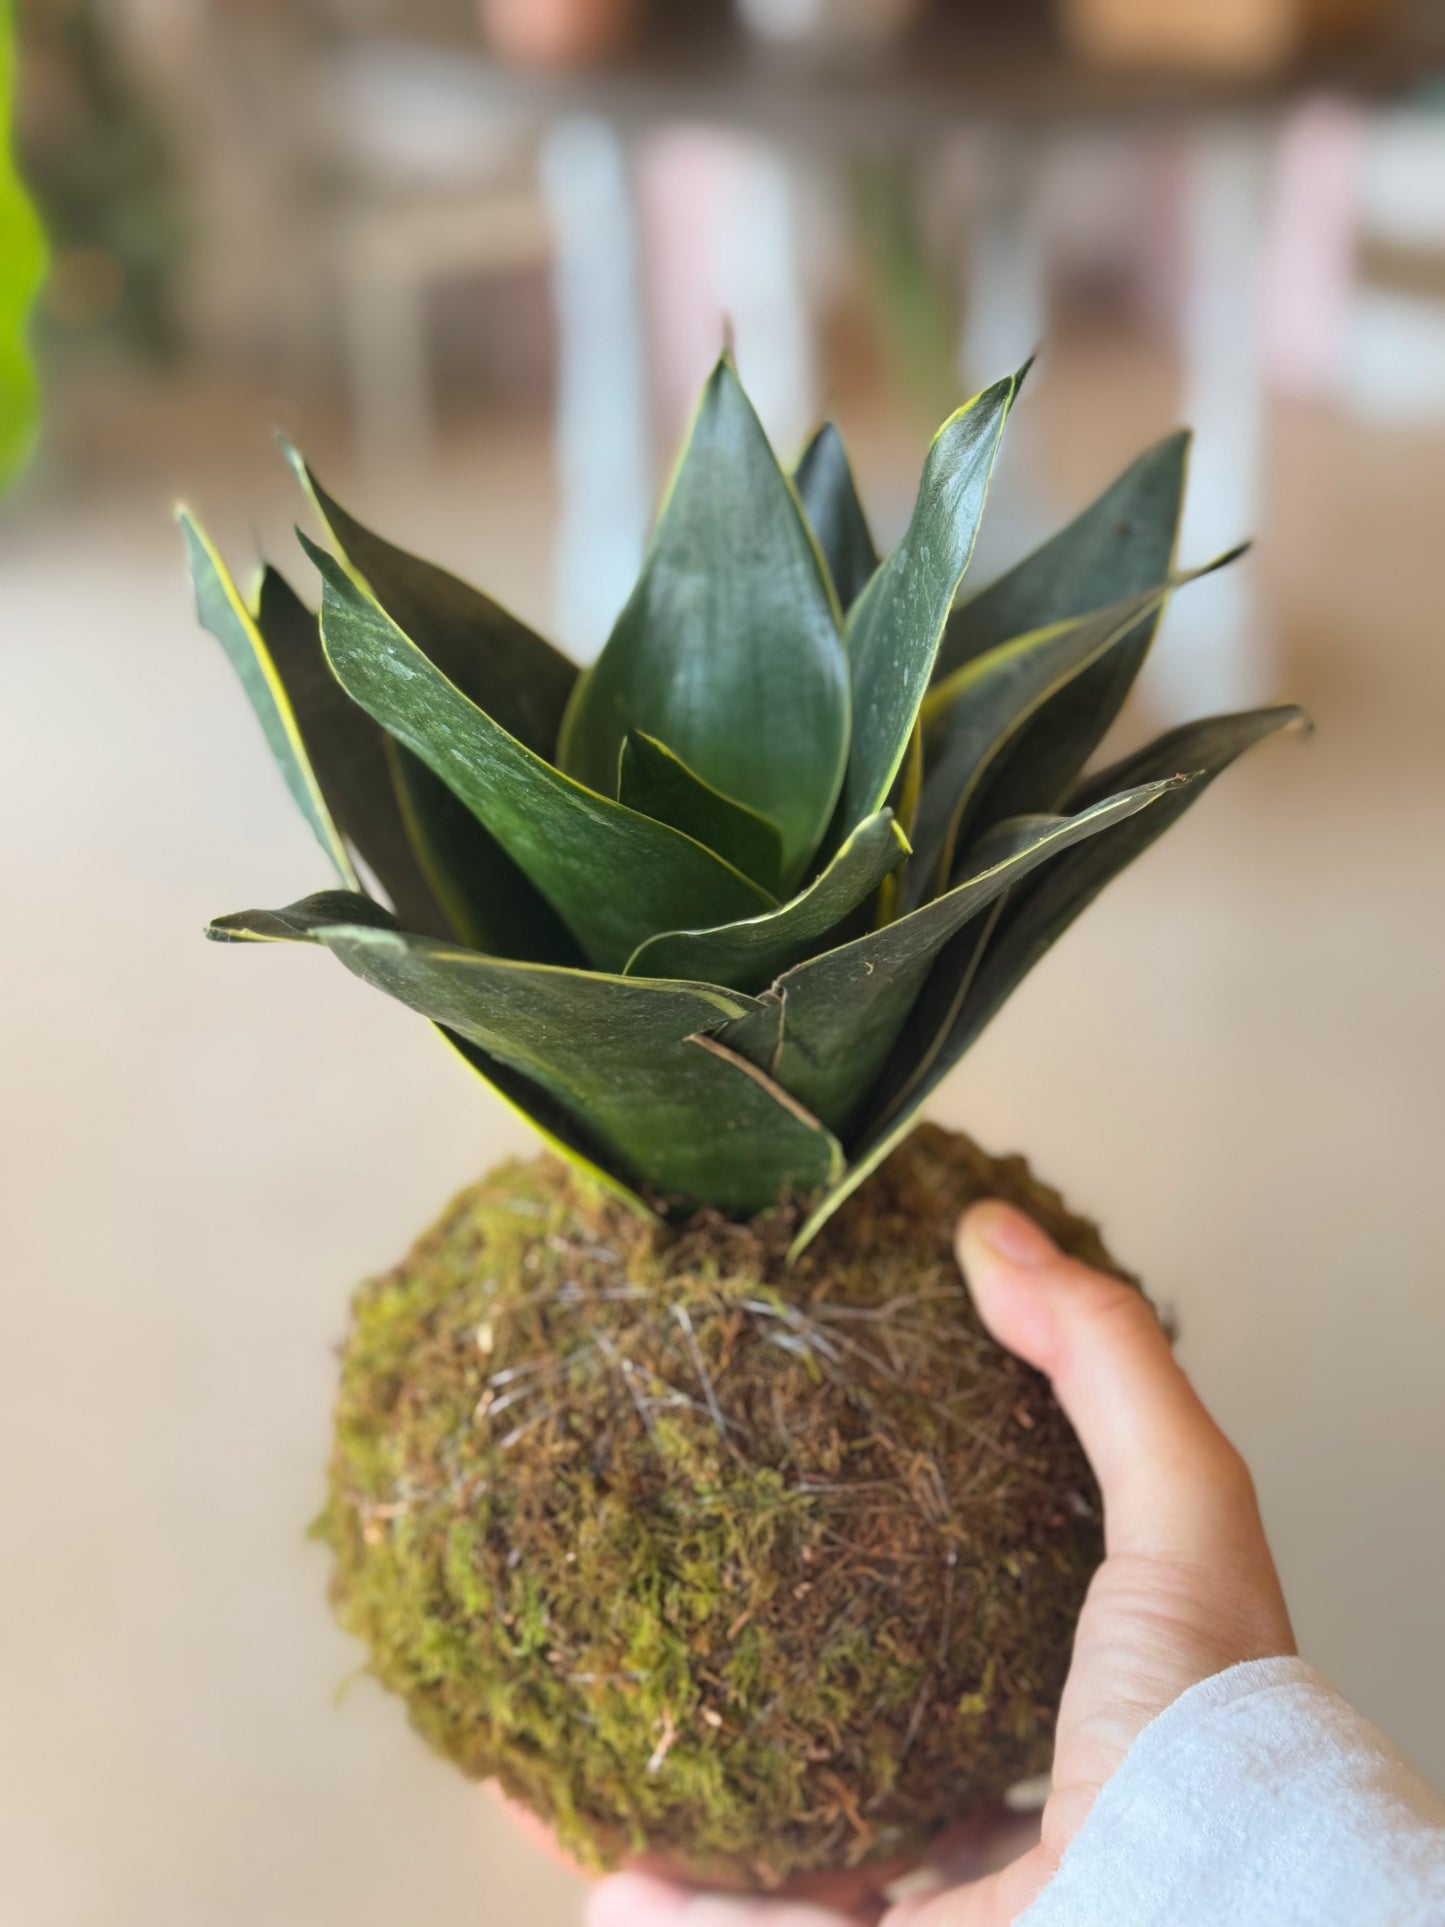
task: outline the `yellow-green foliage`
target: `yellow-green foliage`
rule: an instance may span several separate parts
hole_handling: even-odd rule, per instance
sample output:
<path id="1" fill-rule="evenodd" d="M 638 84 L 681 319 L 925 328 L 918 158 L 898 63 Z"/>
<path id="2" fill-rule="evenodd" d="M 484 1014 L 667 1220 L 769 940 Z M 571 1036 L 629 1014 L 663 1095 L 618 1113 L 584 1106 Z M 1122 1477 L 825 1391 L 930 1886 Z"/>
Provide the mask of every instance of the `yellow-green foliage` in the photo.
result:
<path id="1" fill-rule="evenodd" d="M 965 1806 L 1045 1766 L 1074 1620 L 1101 1546 L 1096 1491 L 1075 1440 L 1042 1383 L 983 1335 L 950 1256 L 957 1207 L 985 1190 L 1024 1201 L 1066 1242 L 1100 1262 L 1098 1240 L 1013 1160 L 994 1165 L 966 1141 L 924 1128 L 896 1153 L 794 1269 L 784 1269 L 792 1212 L 744 1228 L 705 1213 L 680 1234 L 656 1231 L 616 1204 L 587 1193 L 552 1159 L 505 1167 L 456 1201 L 399 1269 L 362 1287 L 345 1351 L 329 1502 L 318 1529 L 335 1551 L 334 1604 L 426 1739 L 476 1777 L 495 1775 L 592 1865 L 648 1848 L 697 1870 L 773 1884 L 795 1872 L 910 1854 Z"/>
<path id="2" fill-rule="evenodd" d="M 45 274 L 46 250 L 40 224 L 23 187 L 12 154 L 14 0 L 0 0 L 0 487 L 4 486 L 27 454 L 33 439 L 38 393 L 27 341 L 30 307 Z"/>

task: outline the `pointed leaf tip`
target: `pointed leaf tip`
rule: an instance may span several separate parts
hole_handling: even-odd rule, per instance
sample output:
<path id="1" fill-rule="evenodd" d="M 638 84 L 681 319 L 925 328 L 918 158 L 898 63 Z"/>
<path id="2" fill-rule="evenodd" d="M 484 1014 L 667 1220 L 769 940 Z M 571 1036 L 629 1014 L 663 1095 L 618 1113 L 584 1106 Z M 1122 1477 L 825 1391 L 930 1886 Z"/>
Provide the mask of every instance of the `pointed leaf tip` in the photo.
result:
<path id="1" fill-rule="evenodd" d="M 1056 621 L 1083 615 L 1166 580 L 1173 564 L 1176 533 L 1186 485 L 1190 432 L 1179 429 L 1150 446 L 1065 528 L 952 612 L 935 674 L 940 680 L 988 648 Z"/>
<path id="2" fill-rule="evenodd" d="M 844 833 L 885 803 L 900 769 L 929 683 L 949 612 L 971 558 L 998 447 L 1018 386 L 1010 376 L 975 397 L 942 425 L 929 448 L 911 520 L 902 540 L 882 564 L 850 611 L 845 634 L 853 698 L 853 732 L 839 818 Z"/>
<path id="3" fill-rule="evenodd" d="M 1171 580 L 1188 466 L 1190 431 L 1177 430 L 1149 447 L 1064 529 L 951 614 L 939 656 L 934 690 L 963 668 L 1018 637 L 1094 613 Z M 1096 663 L 1071 680 L 1017 731 L 984 781 L 973 809 L 980 824 L 1056 807 L 1117 716 L 1152 643 L 1159 617 L 1160 603 Z"/>
<path id="4" fill-rule="evenodd" d="M 347 847 L 318 781 L 288 689 L 255 616 L 242 597 L 215 546 L 188 511 L 179 520 L 187 547 L 198 618 L 202 626 L 219 642 L 242 685 L 292 797 L 345 885 L 354 889 L 358 882 Z"/>
<path id="5" fill-rule="evenodd" d="M 846 613 L 857 600 L 878 567 L 878 557 L 841 432 L 831 417 L 818 426 L 805 446 L 794 469 L 792 478 L 806 517 L 825 559 L 842 611 Z"/>
<path id="6" fill-rule="evenodd" d="M 465 935 L 481 947 L 496 948 L 495 931 L 473 930 L 452 913 L 452 906 L 435 890 L 410 832 L 396 784 L 396 747 L 378 724 L 350 699 L 333 674 L 322 647 L 318 618 L 274 567 L 266 567 L 254 614 L 296 713 L 323 796 L 341 832 L 381 886 L 405 928 L 433 936 Z"/>
<path id="7" fill-rule="evenodd" d="M 730 363 L 721 360 L 709 378 L 638 580 L 599 659 L 578 683 L 564 719 L 558 751 L 562 768 L 595 791 L 612 794 L 622 741 L 631 728 L 662 742 L 704 783 L 780 826 L 784 842 L 784 882 L 798 878 L 822 839 L 839 793 L 848 741 L 848 674 L 827 570 L 796 496 Z"/>
<path id="8" fill-rule="evenodd" d="M 665 745 L 639 730 L 629 730 L 620 753 L 616 795 L 620 804 L 674 828 L 702 844 L 772 894 L 780 888 L 783 871 L 782 837 L 778 825 L 706 784 Z"/>
<path id="9" fill-rule="evenodd" d="M 920 799 L 915 839 L 920 857 L 906 881 L 904 903 L 911 909 L 948 883 L 958 850 L 989 823 L 1055 808 L 1062 790 L 1092 746 L 1087 703 L 1079 707 L 1078 731 L 1044 727 L 1047 754 L 1035 759 L 1019 754 L 1010 779 L 1006 759 L 1037 717 L 1068 696 L 1069 687 L 1153 619 L 1167 595 L 1166 585 L 1157 586 L 1087 616 L 1066 619 L 1002 644 L 968 662 L 929 692 L 923 714 L 928 743 L 927 772 Z"/>
<path id="10" fill-rule="evenodd" d="M 310 480 L 308 466 L 298 447 L 284 434 L 278 431 L 275 435 L 275 441 L 279 452 L 297 480 L 309 495 L 310 489 Z"/>
<path id="11" fill-rule="evenodd" d="M 1231 566 L 1249 553 L 1254 545 L 1253 538 L 1246 538 L 1203 564 L 1191 569 L 1180 572 L 1171 578 L 1170 588 L 1179 588 L 1200 580 Z"/>

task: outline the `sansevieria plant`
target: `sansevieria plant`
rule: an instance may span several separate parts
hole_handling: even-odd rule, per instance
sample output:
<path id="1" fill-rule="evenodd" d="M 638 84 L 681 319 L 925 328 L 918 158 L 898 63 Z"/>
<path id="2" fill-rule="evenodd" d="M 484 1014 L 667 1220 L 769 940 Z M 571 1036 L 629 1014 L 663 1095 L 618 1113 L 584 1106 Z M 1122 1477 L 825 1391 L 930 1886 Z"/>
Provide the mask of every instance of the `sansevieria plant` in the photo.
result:
<path id="1" fill-rule="evenodd" d="M 1188 437 L 1151 447 L 1073 524 L 981 593 L 956 603 L 1019 376 L 980 393 L 937 432 L 906 532 L 880 562 L 835 428 L 825 425 L 786 474 L 725 357 L 710 378 L 636 585 L 599 660 L 584 672 L 487 596 L 362 527 L 291 451 L 330 545 L 301 541 L 321 580 L 319 616 L 269 567 L 248 601 L 191 518 L 183 516 L 201 620 L 228 653 L 336 882 L 281 909 L 219 917 L 215 939 L 308 942 L 431 1021 L 463 1061 L 539 1130 L 549 1154 L 498 1170 L 456 1201 L 401 1265 L 361 1288 L 343 1360 L 336 1446 L 319 1534 L 334 1551 L 334 1607 L 428 1740 L 475 1776 L 495 1776 L 593 1865 L 645 1850 L 705 1875 L 771 1885 L 807 1871 L 905 1860 L 966 1805 L 1045 1767 L 1075 1614 L 1102 1546 L 1096 1488 L 1048 1388 L 984 1337 L 950 1258 L 957 1209 L 985 1191 L 1022 1203 L 1071 1249 L 1108 1264 L 1095 1233 L 1026 1170 L 917 1121 L 923 1106 L 1024 975 L 1105 884 L 1169 827 L 1241 751 L 1302 719 L 1288 706 L 1191 723 L 1095 772 L 1087 766 L 1137 675 L 1171 591 Z"/>

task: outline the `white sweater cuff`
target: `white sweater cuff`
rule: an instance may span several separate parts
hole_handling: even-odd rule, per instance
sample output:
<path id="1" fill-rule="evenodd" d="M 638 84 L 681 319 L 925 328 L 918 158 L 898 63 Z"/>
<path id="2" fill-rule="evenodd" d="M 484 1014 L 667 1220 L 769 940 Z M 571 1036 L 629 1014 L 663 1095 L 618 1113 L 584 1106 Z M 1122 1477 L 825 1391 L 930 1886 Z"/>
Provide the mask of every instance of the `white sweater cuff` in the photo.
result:
<path id="1" fill-rule="evenodd" d="M 1188 1690 L 1142 1732 L 1104 1788 L 1049 1884 L 1015 1927 L 1441 1927 L 1445 1922 L 1445 1803 L 1383 1735 L 1344 1701 L 1313 1668 L 1298 1659 L 1279 1658 L 1238 1665 Z"/>

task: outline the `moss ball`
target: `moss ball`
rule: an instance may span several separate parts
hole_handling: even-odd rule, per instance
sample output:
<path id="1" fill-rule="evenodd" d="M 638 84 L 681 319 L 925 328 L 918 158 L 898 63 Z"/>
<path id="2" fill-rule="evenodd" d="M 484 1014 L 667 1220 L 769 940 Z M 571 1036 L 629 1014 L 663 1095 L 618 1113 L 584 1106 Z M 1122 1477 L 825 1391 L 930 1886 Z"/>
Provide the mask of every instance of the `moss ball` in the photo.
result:
<path id="1" fill-rule="evenodd" d="M 1021 1203 L 1078 1256 L 1109 1266 L 1097 1236 L 1015 1159 L 992 1161 L 967 1140 L 924 1126 L 868 1181 L 791 1268 L 784 1256 L 798 1213 L 787 1207 L 744 1227 L 703 1212 L 678 1231 L 650 1226 L 549 1158 L 504 1166 L 458 1198 L 397 1269 L 361 1287 L 345 1347 L 328 1502 L 318 1530 L 334 1551 L 333 1605 L 426 1739 L 473 1777 L 495 1777 L 591 1867 L 649 1851 L 701 1877 L 772 1887 L 797 1873 L 908 1859 L 975 1803 L 1046 1767 L 1075 1621 L 1102 1547 L 1100 1498 L 1080 1448 L 1045 1382 L 985 1336 L 957 1271 L 951 1245 L 959 1208 L 985 1194 Z"/>

